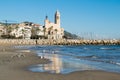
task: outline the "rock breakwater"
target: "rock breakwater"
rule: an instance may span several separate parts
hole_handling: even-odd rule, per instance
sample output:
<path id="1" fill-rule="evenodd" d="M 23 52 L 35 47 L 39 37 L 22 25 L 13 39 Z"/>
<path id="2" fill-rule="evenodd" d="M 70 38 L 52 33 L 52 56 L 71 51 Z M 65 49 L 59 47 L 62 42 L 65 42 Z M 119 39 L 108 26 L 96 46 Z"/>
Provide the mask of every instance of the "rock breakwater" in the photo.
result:
<path id="1" fill-rule="evenodd" d="M 42 39 L 36 39 L 38 40 L 34 39 L 0 39 L 0 45 L 120 45 L 120 40 L 86 40 L 72 39 L 68 39 L 56 40 Z"/>

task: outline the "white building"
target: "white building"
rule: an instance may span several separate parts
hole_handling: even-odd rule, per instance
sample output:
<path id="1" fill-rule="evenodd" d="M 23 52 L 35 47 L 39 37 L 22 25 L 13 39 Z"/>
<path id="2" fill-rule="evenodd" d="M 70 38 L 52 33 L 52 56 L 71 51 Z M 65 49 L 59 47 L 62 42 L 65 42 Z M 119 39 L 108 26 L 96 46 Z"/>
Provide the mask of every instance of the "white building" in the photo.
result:
<path id="1" fill-rule="evenodd" d="M 10 34 L 16 37 L 17 38 L 22 37 L 20 38 L 26 39 L 30 39 L 31 35 L 31 28 L 33 28 L 29 25 L 25 25 L 28 23 L 20 23 L 17 28 L 14 29 Z"/>

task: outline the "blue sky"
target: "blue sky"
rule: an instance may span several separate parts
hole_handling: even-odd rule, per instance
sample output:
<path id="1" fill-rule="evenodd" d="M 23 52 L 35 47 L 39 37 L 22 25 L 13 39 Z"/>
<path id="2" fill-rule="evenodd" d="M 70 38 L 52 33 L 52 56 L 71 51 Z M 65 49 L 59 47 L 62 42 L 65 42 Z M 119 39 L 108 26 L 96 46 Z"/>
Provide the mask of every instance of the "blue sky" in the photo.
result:
<path id="1" fill-rule="evenodd" d="M 96 34 L 99 36 L 104 37 L 115 37 L 120 38 L 120 0 L 0 0 L 0 20 L 11 20 L 19 22 L 25 21 L 29 21 L 37 23 L 44 25 L 44 20 L 46 15 L 48 15 L 49 18 L 53 23 L 54 19 L 54 14 L 57 9 L 61 12 L 61 22 L 62 26 L 64 29 L 73 33 L 84 35 L 91 34 Z"/>

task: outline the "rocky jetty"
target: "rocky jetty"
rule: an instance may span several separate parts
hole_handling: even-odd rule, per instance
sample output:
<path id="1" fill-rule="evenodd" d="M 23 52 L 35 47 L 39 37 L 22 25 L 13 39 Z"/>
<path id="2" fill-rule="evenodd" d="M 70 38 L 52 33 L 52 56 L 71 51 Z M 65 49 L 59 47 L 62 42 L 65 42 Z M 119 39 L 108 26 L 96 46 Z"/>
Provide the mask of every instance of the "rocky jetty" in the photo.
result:
<path id="1" fill-rule="evenodd" d="M 72 39 L 65 39 L 57 40 L 43 39 L 0 39 L 0 45 L 120 45 L 120 40 L 86 40 Z"/>

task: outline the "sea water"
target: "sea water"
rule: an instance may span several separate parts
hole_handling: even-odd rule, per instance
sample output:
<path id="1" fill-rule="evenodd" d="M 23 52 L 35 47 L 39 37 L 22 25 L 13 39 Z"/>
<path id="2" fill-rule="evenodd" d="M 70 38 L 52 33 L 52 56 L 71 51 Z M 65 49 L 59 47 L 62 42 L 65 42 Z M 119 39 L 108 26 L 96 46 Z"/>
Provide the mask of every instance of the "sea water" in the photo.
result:
<path id="1" fill-rule="evenodd" d="M 45 72 L 54 73 L 67 74 L 76 71 L 93 70 L 101 70 L 111 72 L 115 72 L 120 73 L 120 46 L 118 45 L 89 45 L 71 46 L 66 46 L 60 45 L 62 46 L 25 46 L 26 48 L 30 50 L 34 50 L 38 56 L 46 58 L 50 60 L 50 63 L 46 64 L 38 64 L 29 66 L 28 69 L 29 70 L 33 72 Z"/>

